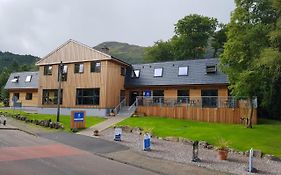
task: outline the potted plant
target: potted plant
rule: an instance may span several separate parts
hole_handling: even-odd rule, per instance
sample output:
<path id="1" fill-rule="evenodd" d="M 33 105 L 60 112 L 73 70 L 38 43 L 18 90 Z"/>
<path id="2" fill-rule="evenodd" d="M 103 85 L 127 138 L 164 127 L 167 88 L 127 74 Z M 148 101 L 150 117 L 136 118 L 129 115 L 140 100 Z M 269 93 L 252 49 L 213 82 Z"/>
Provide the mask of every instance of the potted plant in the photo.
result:
<path id="1" fill-rule="evenodd" d="M 229 145 L 228 141 L 224 140 L 226 139 L 220 138 L 222 139 L 219 139 L 217 143 L 216 150 L 218 150 L 218 159 L 221 160 L 226 160 L 228 155 L 228 149 Z"/>

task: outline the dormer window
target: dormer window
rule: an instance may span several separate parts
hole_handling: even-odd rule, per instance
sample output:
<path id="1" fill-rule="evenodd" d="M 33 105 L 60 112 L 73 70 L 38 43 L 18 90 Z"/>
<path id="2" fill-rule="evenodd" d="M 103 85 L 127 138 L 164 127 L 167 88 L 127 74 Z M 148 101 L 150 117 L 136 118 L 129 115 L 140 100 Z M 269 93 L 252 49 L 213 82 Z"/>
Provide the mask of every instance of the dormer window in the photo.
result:
<path id="1" fill-rule="evenodd" d="M 217 72 L 217 66 L 215 65 L 207 65 L 206 68 L 206 74 L 212 74 Z"/>
<path id="2" fill-rule="evenodd" d="M 19 76 L 14 76 L 14 79 L 11 80 L 12 83 L 18 83 L 19 81 Z"/>
<path id="3" fill-rule="evenodd" d="M 178 71 L 178 75 L 181 76 L 187 76 L 188 74 L 188 66 L 184 66 L 186 67 L 179 67 Z"/>
<path id="4" fill-rule="evenodd" d="M 154 71 L 154 77 L 162 77 L 163 75 L 163 68 L 155 68 Z"/>
<path id="5" fill-rule="evenodd" d="M 26 77 L 25 82 L 31 82 L 32 76 L 33 75 L 30 75 Z"/>
<path id="6" fill-rule="evenodd" d="M 132 71 L 132 78 L 139 78 L 140 76 L 140 70 L 138 69 L 136 69 Z"/>

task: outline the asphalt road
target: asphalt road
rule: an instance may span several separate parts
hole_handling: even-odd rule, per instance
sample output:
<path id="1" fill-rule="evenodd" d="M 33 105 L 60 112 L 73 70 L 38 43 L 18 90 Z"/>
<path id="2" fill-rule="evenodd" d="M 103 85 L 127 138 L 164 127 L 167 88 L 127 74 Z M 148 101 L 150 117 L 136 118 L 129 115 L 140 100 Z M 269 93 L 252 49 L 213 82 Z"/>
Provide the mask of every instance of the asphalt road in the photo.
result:
<path id="1" fill-rule="evenodd" d="M 80 174 L 87 175 L 132 175 L 130 174 L 139 175 L 156 175 L 155 173 L 142 169 L 103 158 L 92 153 L 98 153 L 111 152 L 128 149 L 127 148 L 110 142 L 101 141 L 97 139 L 88 138 L 65 133 L 47 134 L 41 135 L 39 138 L 20 131 L 0 130 L 0 175 L 26 175 L 24 174 L 32 175 L 76 175 Z"/>

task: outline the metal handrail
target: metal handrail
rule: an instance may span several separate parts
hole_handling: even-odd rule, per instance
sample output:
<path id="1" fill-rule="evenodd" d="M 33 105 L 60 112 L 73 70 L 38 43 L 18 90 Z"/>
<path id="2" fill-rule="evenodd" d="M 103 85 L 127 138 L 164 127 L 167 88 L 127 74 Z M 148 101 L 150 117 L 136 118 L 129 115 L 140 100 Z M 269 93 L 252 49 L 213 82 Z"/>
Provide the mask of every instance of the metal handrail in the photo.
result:
<path id="1" fill-rule="evenodd" d="M 113 110 L 115 115 L 120 111 L 122 106 L 121 105 L 125 102 L 126 104 L 126 98 L 124 98 Z M 119 106 L 120 108 L 118 111 Z"/>
<path id="2" fill-rule="evenodd" d="M 129 112 L 133 107 L 137 107 L 138 98 L 137 97 L 135 101 L 128 109 Z"/>

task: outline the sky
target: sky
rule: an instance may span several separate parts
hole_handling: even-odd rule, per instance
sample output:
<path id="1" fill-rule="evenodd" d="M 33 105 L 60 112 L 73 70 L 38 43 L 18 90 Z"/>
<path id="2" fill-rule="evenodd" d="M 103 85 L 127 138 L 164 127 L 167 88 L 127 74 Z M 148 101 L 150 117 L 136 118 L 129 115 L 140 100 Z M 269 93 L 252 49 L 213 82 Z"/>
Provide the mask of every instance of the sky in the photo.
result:
<path id="1" fill-rule="evenodd" d="M 0 0 L 0 51 L 8 51 L 19 54 L 31 54 L 36 56 L 43 57 L 69 39 L 73 39 L 90 46 L 94 46 L 105 41 L 113 41 L 124 42 L 144 46 L 151 46 L 155 41 L 162 40 L 167 40 L 173 36 L 174 32 L 174 25 L 180 19 L 189 14 L 198 14 L 217 18 L 219 22 L 226 23 L 230 22 L 230 15 L 235 7 L 234 0 L 136 0 Z"/>

